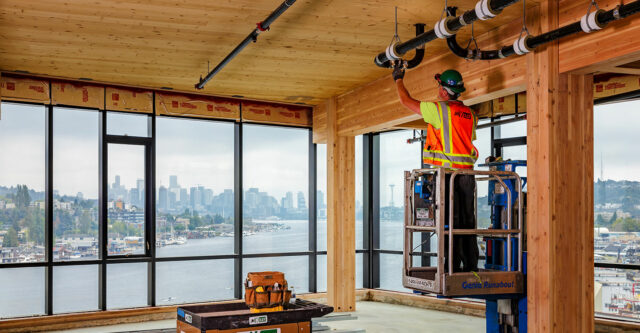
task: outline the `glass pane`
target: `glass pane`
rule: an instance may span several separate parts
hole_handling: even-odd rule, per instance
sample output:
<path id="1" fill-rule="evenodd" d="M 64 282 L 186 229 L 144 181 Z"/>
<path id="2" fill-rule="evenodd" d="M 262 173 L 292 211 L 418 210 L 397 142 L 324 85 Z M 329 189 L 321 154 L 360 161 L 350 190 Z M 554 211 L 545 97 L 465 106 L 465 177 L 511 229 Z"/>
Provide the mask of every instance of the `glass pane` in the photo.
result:
<path id="1" fill-rule="evenodd" d="M 317 292 L 327 292 L 327 255 L 317 255 Z M 363 288 L 363 278 L 364 280 L 363 271 L 363 253 L 356 253 L 356 275 L 355 280 L 356 288 Z"/>
<path id="2" fill-rule="evenodd" d="M 45 279 L 44 268 L 38 267 L 36 268 L 8 268 L 0 269 L 0 301 L 0 318 L 4 318 L 36 315 L 44 315 L 45 298 Z"/>
<path id="3" fill-rule="evenodd" d="M 192 120 L 157 117 L 156 122 L 156 140 L 157 144 L 156 163 L 158 190 L 156 220 L 156 237 L 157 257 L 175 256 L 193 256 L 231 254 L 234 250 L 233 232 L 234 228 L 234 124 L 210 121 Z"/>
<path id="4" fill-rule="evenodd" d="M 54 208 L 53 214 L 54 228 L 54 261 L 98 259 L 98 203 L 99 163 L 99 121 L 100 113 L 95 111 L 64 108 L 54 108 L 53 135 L 54 152 L 53 156 Z"/>
<path id="5" fill-rule="evenodd" d="M 355 197 L 356 201 L 355 206 L 356 220 L 355 218 L 356 231 L 355 235 L 356 239 L 356 249 L 364 249 L 363 240 L 363 205 L 364 201 L 363 188 L 363 137 L 361 135 L 355 137 Z"/>
<path id="6" fill-rule="evenodd" d="M 527 145 L 520 145 L 522 146 L 517 146 L 503 147 L 503 159 L 506 160 L 510 159 L 513 160 L 525 160 L 526 162 L 527 156 Z M 516 172 L 522 177 L 527 177 L 527 167 L 517 167 Z"/>
<path id="7" fill-rule="evenodd" d="M 421 167 L 421 150 L 420 144 L 407 144 L 406 140 L 412 136 L 412 131 L 397 131 L 393 132 L 380 134 L 380 248 L 388 250 L 403 250 L 404 196 L 404 172 L 413 170 Z"/>
<path id="8" fill-rule="evenodd" d="M 107 309 L 113 309 L 139 307 L 147 306 L 147 285 L 148 263 L 133 263 L 131 264 L 109 264 L 107 267 Z"/>
<path id="9" fill-rule="evenodd" d="M 107 112 L 107 135 L 121 135 L 142 137 L 146 137 L 150 136 L 149 131 L 149 116 L 142 114 L 125 113 L 115 112 Z"/>
<path id="10" fill-rule="evenodd" d="M 53 268 L 53 309 L 54 313 L 62 313 L 98 310 L 98 265 L 84 265 L 82 266 L 61 266 Z"/>
<path id="11" fill-rule="evenodd" d="M 2 113 L 0 121 L 0 151 L 4 157 L 0 159 L 0 234 L 2 249 L 2 263 L 8 263 L 44 261 L 44 236 L 45 224 L 44 217 L 45 147 L 45 108 L 41 106 L 23 105 L 7 103 L 1 103 Z"/>
<path id="12" fill-rule="evenodd" d="M 485 163 L 487 157 L 491 155 L 491 128 L 476 129 L 476 139 L 473 143 L 477 150 L 479 154 L 476 164 L 476 169 L 483 170 L 487 170 L 487 167 L 478 167 L 478 165 Z M 479 124 L 487 123 L 489 120 L 480 120 Z"/>
<path id="13" fill-rule="evenodd" d="M 482 228 L 487 228 L 490 224 L 491 208 L 488 204 L 488 181 L 483 181 L 481 182 L 477 182 L 477 214 L 478 226 Z M 473 143 L 477 150 L 478 150 L 479 156 L 475 166 L 476 170 L 488 170 L 488 167 L 479 167 L 478 165 L 485 163 L 487 157 L 491 155 L 491 128 L 485 128 L 476 130 L 476 139 Z M 478 123 L 486 123 L 490 120 L 482 120 Z M 436 258 L 431 258 L 434 263 Z M 480 178 L 482 176 L 476 176 L 476 178 Z"/>
<path id="14" fill-rule="evenodd" d="M 380 253 L 380 289 L 408 292 L 412 292 L 412 290 L 404 288 L 402 285 L 403 260 L 403 256 L 399 254 L 388 254 Z M 414 265 L 419 263 L 414 261 Z"/>
<path id="15" fill-rule="evenodd" d="M 640 277 L 640 272 L 633 270 L 614 269 L 604 268 L 595 268 L 595 282 L 594 291 L 595 315 L 599 317 L 609 317 L 613 319 L 619 319 L 640 321 L 640 288 L 637 281 Z"/>
<path id="16" fill-rule="evenodd" d="M 327 148 L 326 144 L 317 144 L 317 155 L 316 159 L 317 163 L 317 227 L 317 251 L 326 251 L 327 247 L 327 205 L 326 207 L 327 199 L 326 195 L 327 191 Z"/>
<path id="17" fill-rule="evenodd" d="M 243 125 L 243 151 L 244 155 L 243 178 L 244 191 L 243 210 L 243 245 L 244 253 L 267 253 L 305 251 L 309 250 L 308 231 L 308 207 L 306 203 L 308 191 L 309 130 L 273 126 Z"/>
<path id="18" fill-rule="evenodd" d="M 145 147 L 136 145 L 108 144 L 108 177 L 109 181 L 108 200 L 108 255 L 145 254 L 145 192 L 144 183 L 145 173 Z"/>
<path id="19" fill-rule="evenodd" d="M 156 304 L 161 305 L 175 304 L 199 302 L 234 299 L 234 261 L 231 259 L 224 260 L 205 260 L 174 262 L 158 262 L 156 265 L 157 279 L 156 292 Z"/>
<path id="20" fill-rule="evenodd" d="M 527 119 L 501 125 L 496 127 L 496 138 L 506 138 L 527 136 Z M 504 120 L 514 118 L 514 116 L 507 116 L 503 117 L 497 120 Z"/>
<path id="21" fill-rule="evenodd" d="M 274 271 L 279 271 L 285 273 L 285 277 L 290 287 L 293 286 L 296 293 L 308 293 L 309 291 L 308 285 L 309 263 L 309 256 L 289 256 L 285 257 L 250 258 L 243 259 L 243 280 L 249 272 Z"/>

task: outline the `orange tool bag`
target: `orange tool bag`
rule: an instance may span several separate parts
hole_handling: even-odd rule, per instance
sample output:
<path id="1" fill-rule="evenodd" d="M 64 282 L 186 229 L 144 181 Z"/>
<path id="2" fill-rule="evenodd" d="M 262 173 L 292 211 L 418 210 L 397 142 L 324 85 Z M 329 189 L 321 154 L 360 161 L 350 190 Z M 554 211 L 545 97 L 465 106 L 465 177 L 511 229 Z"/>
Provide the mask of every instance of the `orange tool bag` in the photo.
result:
<path id="1" fill-rule="evenodd" d="M 291 291 L 287 289 L 289 288 L 283 272 L 267 271 L 269 272 L 249 272 L 245 284 L 245 302 L 250 309 L 269 309 L 274 308 L 273 311 L 278 311 L 283 310 L 283 304 L 288 303 L 291 296 Z"/>

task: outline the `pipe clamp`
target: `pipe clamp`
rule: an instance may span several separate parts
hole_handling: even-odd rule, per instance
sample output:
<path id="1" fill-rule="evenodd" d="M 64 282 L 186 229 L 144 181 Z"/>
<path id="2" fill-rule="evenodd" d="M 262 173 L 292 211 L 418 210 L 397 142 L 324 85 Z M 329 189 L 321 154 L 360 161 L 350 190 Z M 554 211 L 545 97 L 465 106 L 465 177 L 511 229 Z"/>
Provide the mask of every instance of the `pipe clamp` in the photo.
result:
<path id="1" fill-rule="evenodd" d="M 482 0 L 477 3 L 476 4 L 475 9 L 475 13 L 477 17 L 481 20 L 487 20 L 493 18 L 498 15 L 500 11 L 493 10 L 489 4 L 489 0 Z"/>
<path id="2" fill-rule="evenodd" d="M 386 55 L 388 59 L 393 61 L 396 60 L 400 59 L 400 58 L 396 53 L 396 47 L 398 43 L 396 42 L 392 42 L 387 48 L 385 52 Z"/>
<path id="3" fill-rule="evenodd" d="M 613 15 L 615 19 L 621 19 L 620 11 L 620 7 L 622 6 L 618 5 L 613 11 Z"/>
<path id="4" fill-rule="evenodd" d="M 532 49 L 528 47 L 527 42 L 530 37 L 529 35 L 526 35 L 515 40 L 513 44 L 513 48 L 516 54 L 521 55 L 523 55 L 532 51 Z"/>
<path id="5" fill-rule="evenodd" d="M 447 17 L 437 22 L 434 27 L 434 31 L 437 37 L 441 39 L 445 39 L 454 35 L 453 31 L 449 30 L 448 25 L 447 25 L 449 21 L 454 20 L 456 19 L 452 17 Z"/>
<path id="6" fill-rule="evenodd" d="M 580 21 L 580 25 L 582 29 L 585 33 L 589 33 L 595 31 L 600 30 L 606 25 L 598 21 L 598 15 L 605 11 L 601 9 L 596 10 L 596 11 L 586 14 L 582 17 Z"/>

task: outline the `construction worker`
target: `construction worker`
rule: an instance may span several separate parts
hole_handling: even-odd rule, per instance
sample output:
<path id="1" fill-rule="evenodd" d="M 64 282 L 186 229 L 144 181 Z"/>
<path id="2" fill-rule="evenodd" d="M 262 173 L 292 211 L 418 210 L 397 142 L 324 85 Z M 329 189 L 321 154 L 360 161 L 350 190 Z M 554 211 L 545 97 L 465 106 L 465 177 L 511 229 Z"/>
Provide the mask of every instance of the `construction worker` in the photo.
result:
<path id="1" fill-rule="evenodd" d="M 411 97 L 403 83 L 404 68 L 396 66 L 393 72 L 393 76 L 401 103 L 411 111 L 421 116 L 427 124 L 427 134 L 426 143 L 423 150 L 423 164 L 427 164 L 450 169 L 472 169 L 478 156 L 478 152 L 472 141 L 476 139 L 475 134 L 477 119 L 474 111 L 458 100 L 461 93 L 465 91 L 463 80 L 461 75 L 458 71 L 450 69 L 435 75 L 435 79 L 438 84 L 438 102 L 421 102 Z M 456 175 L 454 182 L 454 229 L 475 229 L 475 195 L 476 183 L 473 175 Z M 453 266 L 453 271 L 477 271 L 479 252 L 475 235 L 454 235 Z M 446 176 L 446 188 L 445 225 L 449 220 L 449 210 L 448 206 L 450 175 Z M 448 248 L 448 236 L 445 240 L 445 250 Z M 448 249 L 444 256 L 448 258 Z M 445 266 L 449 266 L 447 258 Z"/>

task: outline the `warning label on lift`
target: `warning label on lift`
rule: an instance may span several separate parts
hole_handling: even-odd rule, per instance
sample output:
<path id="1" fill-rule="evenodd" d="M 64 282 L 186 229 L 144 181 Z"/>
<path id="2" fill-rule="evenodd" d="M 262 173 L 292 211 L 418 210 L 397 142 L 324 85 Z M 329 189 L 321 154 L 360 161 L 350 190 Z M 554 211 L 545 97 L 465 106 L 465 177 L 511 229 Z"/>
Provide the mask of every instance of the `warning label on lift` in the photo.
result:
<path id="1" fill-rule="evenodd" d="M 413 288 L 421 290 L 433 290 L 434 286 L 434 281 L 432 280 L 422 279 L 410 277 L 405 277 L 406 284 L 405 285 L 406 287 Z"/>
<path id="2" fill-rule="evenodd" d="M 250 317 L 249 320 L 249 324 L 252 325 L 256 325 L 265 324 L 268 322 L 268 318 L 267 315 L 261 315 L 263 316 Z"/>

